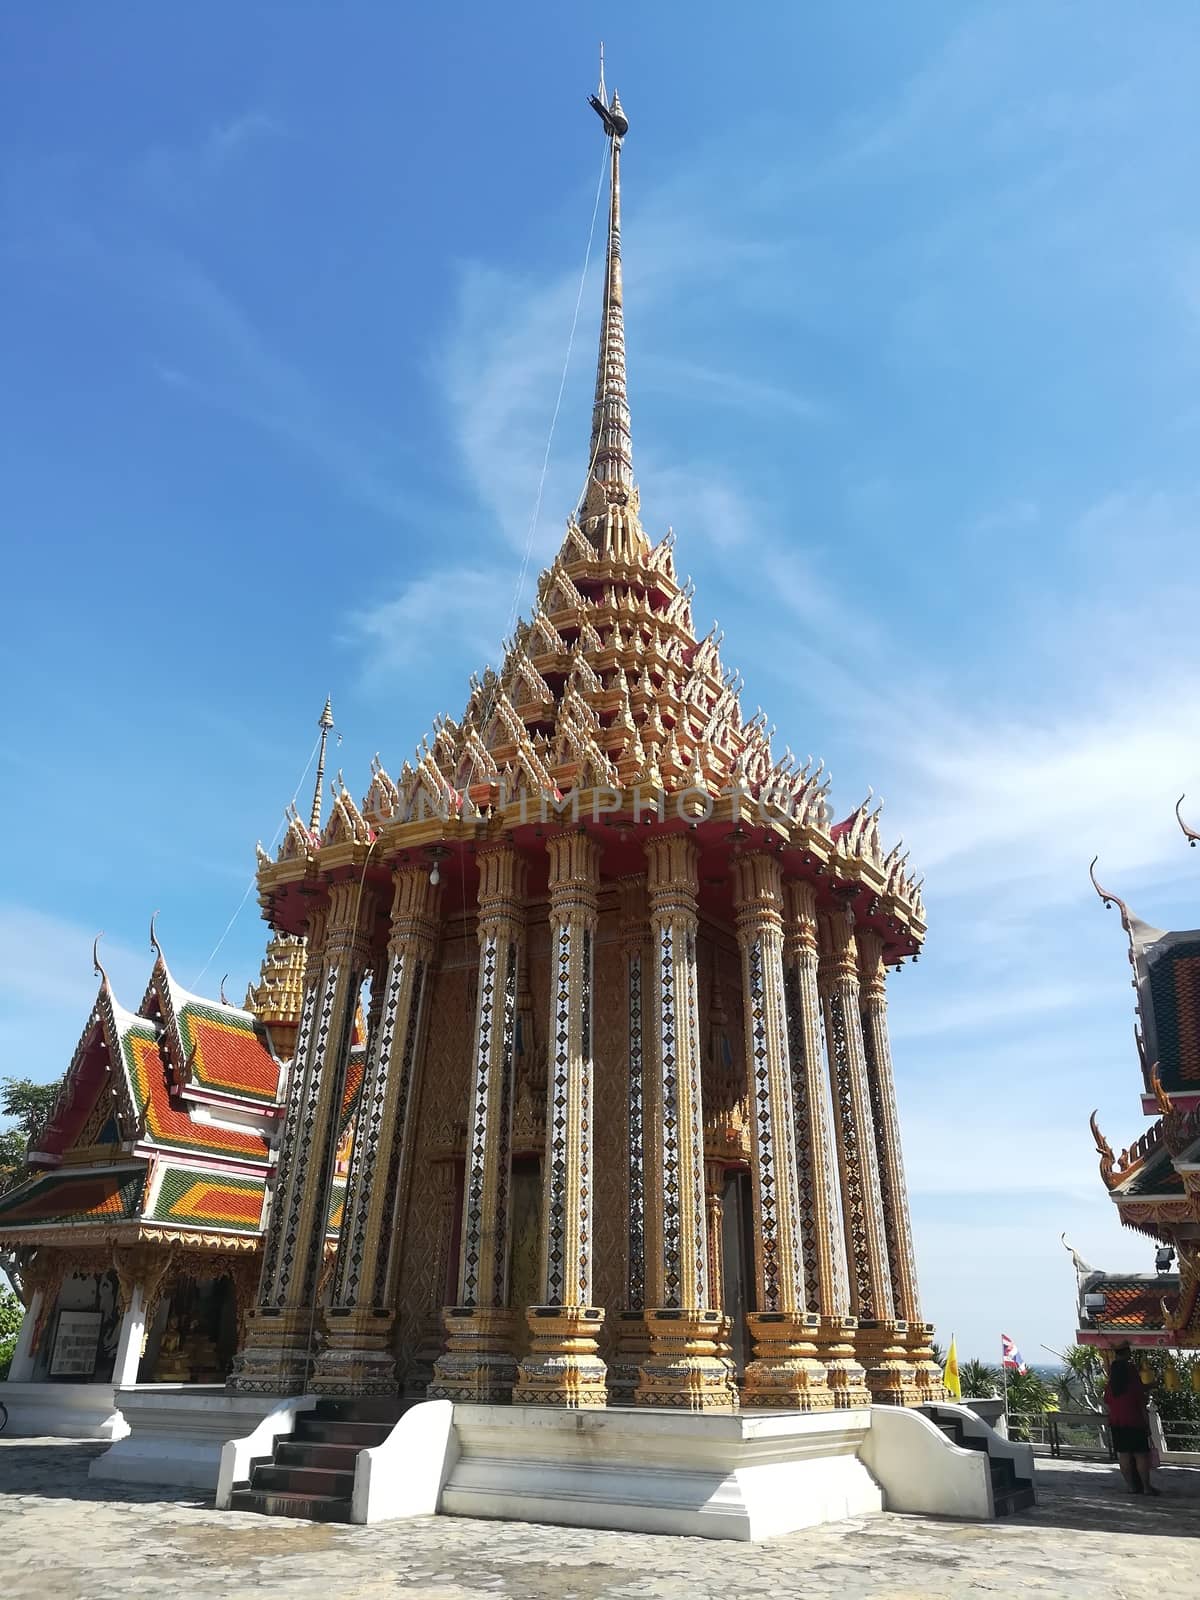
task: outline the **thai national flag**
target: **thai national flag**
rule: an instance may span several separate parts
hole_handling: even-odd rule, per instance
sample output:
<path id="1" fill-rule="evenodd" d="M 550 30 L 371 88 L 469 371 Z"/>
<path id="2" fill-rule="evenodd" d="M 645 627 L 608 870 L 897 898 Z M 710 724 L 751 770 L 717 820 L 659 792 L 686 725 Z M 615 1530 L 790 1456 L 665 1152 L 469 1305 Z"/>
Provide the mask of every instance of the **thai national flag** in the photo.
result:
<path id="1" fill-rule="evenodd" d="M 1002 1364 L 1005 1369 L 1012 1370 L 1024 1375 L 1029 1370 L 1019 1349 L 1009 1335 L 1002 1333 Z"/>

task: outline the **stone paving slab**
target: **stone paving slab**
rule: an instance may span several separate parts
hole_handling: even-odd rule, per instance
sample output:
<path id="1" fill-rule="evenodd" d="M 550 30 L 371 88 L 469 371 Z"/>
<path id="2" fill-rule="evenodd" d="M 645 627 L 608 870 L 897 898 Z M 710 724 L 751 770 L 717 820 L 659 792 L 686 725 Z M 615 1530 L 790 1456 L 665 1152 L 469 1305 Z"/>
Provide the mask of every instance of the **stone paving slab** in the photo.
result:
<path id="1" fill-rule="evenodd" d="M 384 1595 L 453 1600 L 752 1600 L 782 1595 L 849 1600 L 933 1600 L 974 1596 L 1183 1600 L 1197 1591 L 1200 1549 L 1200 1470 L 1174 1469 L 1160 1473 L 1161 1500 L 1127 1496 L 1114 1467 L 1039 1462 L 1039 1507 L 1012 1519 L 984 1525 L 891 1515 L 850 1520 L 759 1544 L 598 1532 L 440 1516 L 359 1528 L 219 1512 L 186 1488 L 125 1486 L 88 1480 L 87 1465 L 106 1446 L 47 1440 L 0 1440 L 0 1593 L 8 1600 L 95 1600 L 145 1595 L 193 1600 L 371 1600 Z"/>

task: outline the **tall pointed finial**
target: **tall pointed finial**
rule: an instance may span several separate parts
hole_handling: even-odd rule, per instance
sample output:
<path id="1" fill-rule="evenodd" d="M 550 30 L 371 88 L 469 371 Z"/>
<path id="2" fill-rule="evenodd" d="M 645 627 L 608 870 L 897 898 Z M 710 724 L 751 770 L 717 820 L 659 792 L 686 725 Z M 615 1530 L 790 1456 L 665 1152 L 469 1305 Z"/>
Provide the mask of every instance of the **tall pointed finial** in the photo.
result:
<path id="1" fill-rule="evenodd" d="M 583 500 L 589 513 L 597 516 L 608 506 L 628 504 L 635 496 L 632 457 L 631 424 L 627 398 L 620 214 L 620 150 L 629 125 L 616 91 L 609 97 L 605 88 L 602 46 L 599 93 L 588 97 L 610 140 L 610 205 L 600 341 L 590 446 L 588 479 Z"/>
<path id="2" fill-rule="evenodd" d="M 320 830 L 323 795 L 323 786 L 326 752 L 327 737 L 334 724 L 330 697 L 328 696 L 318 724 L 321 731 L 320 745 L 309 831 L 316 835 Z"/>

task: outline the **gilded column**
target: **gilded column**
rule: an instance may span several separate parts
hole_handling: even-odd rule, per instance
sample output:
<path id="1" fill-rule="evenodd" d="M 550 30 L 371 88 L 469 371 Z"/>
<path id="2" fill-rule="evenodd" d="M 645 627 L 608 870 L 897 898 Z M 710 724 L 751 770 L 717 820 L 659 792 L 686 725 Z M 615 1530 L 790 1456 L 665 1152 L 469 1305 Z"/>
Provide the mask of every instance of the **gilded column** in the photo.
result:
<path id="1" fill-rule="evenodd" d="M 437 944 L 439 891 L 424 864 L 396 869 L 386 966 L 371 1008 L 376 1022 L 369 1035 L 369 1050 L 356 1123 L 330 1305 L 324 1313 L 326 1344 L 317 1358 L 311 1387 L 327 1395 L 393 1394 L 397 1385 L 392 1350 L 394 1326 L 394 1268 L 405 1191 L 408 1185 L 423 1052 L 427 975 Z"/>
<path id="2" fill-rule="evenodd" d="M 853 1354 L 857 1320 L 851 1313 L 845 1246 L 837 1186 L 837 1167 L 829 1076 L 825 1068 L 821 1006 L 818 984 L 818 930 L 815 886 L 803 879 L 785 883 L 784 982 L 798 1178 L 798 1192 L 806 1302 L 819 1318 L 815 1339 L 837 1407 L 865 1407 L 871 1402 L 863 1370 Z"/>
<path id="3" fill-rule="evenodd" d="M 738 1395 L 717 1352 L 723 1313 L 711 1306 L 708 1268 L 696 942 L 698 923 L 697 846 L 683 834 L 660 834 L 646 843 L 653 975 L 649 988 L 649 1018 L 655 1037 L 655 1142 L 650 1165 L 654 1194 L 647 1208 L 647 1325 L 651 1349 L 639 1373 L 636 1403 L 694 1410 L 736 1409 Z"/>
<path id="4" fill-rule="evenodd" d="M 548 840 L 551 983 L 541 1270 L 543 1303 L 526 1311 L 532 1346 L 519 1368 L 513 1403 L 562 1405 L 573 1408 L 601 1406 L 607 1403 L 606 1368 L 597 1353 L 597 1338 L 605 1313 L 592 1304 L 593 1229 L 593 989 L 594 947 L 598 917 L 599 849 L 584 829 L 577 829 Z"/>
<path id="5" fill-rule="evenodd" d="M 258 1306 L 248 1315 L 246 1343 L 235 1362 L 228 1386 L 244 1392 L 291 1394 L 306 1388 L 328 1228 L 327 1207 L 340 1132 L 341 1112 L 354 1020 L 362 984 L 371 960 L 376 909 L 374 890 L 356 878 L 331 885 L 323 932 L 318 926 L 312 933 L 297 1049 L 289 1080 L 287 1108 L 270 1214 L 267 1223 Z"/>
<path id="6" fill-rule="evenodd" d="M 925 1323 L 920 1312 L 915 1259 L 887 1021 L 886 969 L 881 938 L 874 930 L 866 929 L 858 931 L 861 1019 L 895 1312 L 908 1325 L 904 1343 L 914 1371 L 915 1393 L 905 1395 L 910 1404 L 945 1398 L 942 1376 L 932 1350 L 933 1325 Z"/>
<path id="7" fill-rule="evenodd" d="M 466 1401 L 509 1401 L 516 1373 L 513 1343 L 516 1316 L 508 1308 L 511 1157 L 517 990 L 525 936 L 525 863 L 508 843 L 496 843 L 479 849 L 478 932 L 480 955 L 474 1046 L 475 1071 L 469 1118 L 457 1304 L 443 1312 L 449 1346 L 435 1365 L 429 1396 Z"/>
<path id="8" fill-rule="evenodd" d="M 820 960 L 818 972 L 834 1101 L 843 1214 L 850 1282 L 851 1309 L 858 1319 L 855 1353 L 866 1370 L 868 1386 L 875 1402 L 901 1403 L 910 1375 L 903 1349 L 904 1324 L 895 1316 L 860 1011 L 857 952 L 852 914 L 844 905 L 819 918 Z"/>
<path id="9" fill-rule="evenodd" d="M 783 884 L 779 863 L 773 856 L 759 852 L 737 857 L 734 862 L 736 923 L 741 955 L 753 1153 L 751 1167 L 757 1225 L 754 1231 L 757 1311 L 746 1316 L 753 1347 L 742 1387 L 743 1405 L 799 1410 L 830 1409 L 833 1403 L 824 1367 L 817 1359 L 813 1337 L 820 1319 L 806 1307 L 791 1074 L 785 1014 L 783 960 Z"/>
<path id="10" fill-rule="evenodd" d="M 650 931 L 645 876 L 638 874 L 619 879 L 621 930 L 626 969 L 625 1006 L 626 1028 L 626 1163 L 627 1167 L 626 1278 L 624 1305 L 617 1317 L 616 1346 L 608 1371 L 609 1405 L 634 1404 L 639 1370 L 649 1352 L 649 1339 L 645 1321 L 646 1281 L 647 1144 L 651 1115 L 647 1102 L 652 1042 L 644 1026 L 645 993 L 650 969 Z"/>

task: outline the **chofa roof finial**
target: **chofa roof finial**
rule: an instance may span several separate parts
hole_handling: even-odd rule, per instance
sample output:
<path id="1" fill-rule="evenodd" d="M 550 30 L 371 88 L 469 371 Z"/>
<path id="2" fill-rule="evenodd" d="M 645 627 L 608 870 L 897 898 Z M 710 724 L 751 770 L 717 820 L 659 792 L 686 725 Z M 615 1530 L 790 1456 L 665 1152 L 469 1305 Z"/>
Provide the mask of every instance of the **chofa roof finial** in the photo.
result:
<path id="1" fill-rule="evenodd" d="M 1181 812 L 1181 808 L 1186 795 L 1181 795 L 1176 803 L 1175 812 L 1180 826 L 1191 847 L 1195 847 L 1200 840 L 1200 832 L 1193 829 L 1184 821 Z"/>
<path id="2" fill-rule="evenodd" d="M 159 913 L 157 909 L 151 914 L 149 934 L 151 948 L 157 959 L 165 965 L 165 960 L 162 949 L 156 934 L 156 918 Z"/>
<path id="3" fill-rule="evenodd" d="M 93 967 L 95 975 L 101 978 L 104 987 L 111 990 L 111 984 L 107 972 L 99 959 L 98 948 L 100 939 L 104 937 L 103 930 L 95 936 L 93 944 Z"/>
<path id="4" fill-rule="evenodd" d="M 1115 905 L 1119 908 L 1122 925 L 1127 933 L 1131 933 L 1130 914 L 1128 906 L 1120 897 L 1105 889 L 1097 880 L 1094 870 L 1099 858 L 1097 854 L 1092 860 L 1089 866 L 1089 873 L 1093 886 L 1107 909 Z"/>

